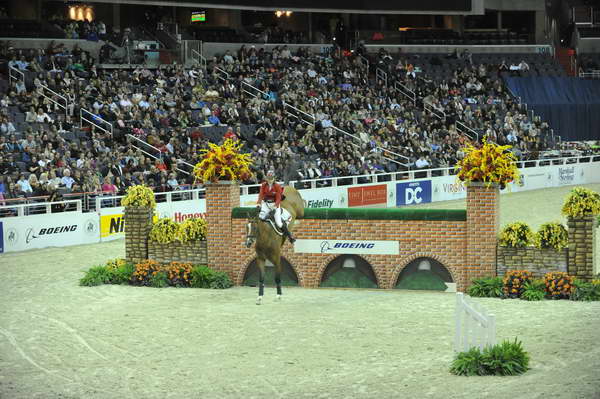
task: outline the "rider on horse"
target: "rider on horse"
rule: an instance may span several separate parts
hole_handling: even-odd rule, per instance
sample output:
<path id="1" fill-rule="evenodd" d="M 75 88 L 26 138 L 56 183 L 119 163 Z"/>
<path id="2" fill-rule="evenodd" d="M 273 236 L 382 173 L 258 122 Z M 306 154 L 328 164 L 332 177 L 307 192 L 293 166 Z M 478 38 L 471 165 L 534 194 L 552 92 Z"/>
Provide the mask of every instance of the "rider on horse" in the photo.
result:
<path id="1" fill-rule="evenodd" d="M 290 217 L 284 215 L 282 216 L 282 208 L 280 204 L 283 199 L 283 187 L 275 182 L 275 173 L 271 170 L 267 172 L 265 179 L 266 181 L 262 183 L 256 207 L 260 209 L 259 215 L 259 219 L 266 222 L 271 213 L 274 213 L 274 220 L 277 227 L 283 231 L 293 245 L 295 240 L 288 228 L 287 224 L 289 221 Z M 283 210 L 287 214 L 289 215 L 287 211 Z"/>

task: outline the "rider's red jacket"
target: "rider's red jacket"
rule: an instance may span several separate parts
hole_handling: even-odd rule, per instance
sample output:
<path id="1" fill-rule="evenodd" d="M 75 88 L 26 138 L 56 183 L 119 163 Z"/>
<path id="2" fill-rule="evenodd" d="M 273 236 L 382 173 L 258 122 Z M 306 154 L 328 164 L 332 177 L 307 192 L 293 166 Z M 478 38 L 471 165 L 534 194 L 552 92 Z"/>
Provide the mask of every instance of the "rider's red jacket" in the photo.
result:
<path id="1" fill-rule="evenodd" d="M 263 182 L 261 186 L 257 204 L 261 204 L 263 200 L 270 202 L 275 202 L 276 207 L 279 207 L 282 197 L 282 188 L 279 184 L 275 183 L 273 185 L 269 185 L 268 182 Z"/>

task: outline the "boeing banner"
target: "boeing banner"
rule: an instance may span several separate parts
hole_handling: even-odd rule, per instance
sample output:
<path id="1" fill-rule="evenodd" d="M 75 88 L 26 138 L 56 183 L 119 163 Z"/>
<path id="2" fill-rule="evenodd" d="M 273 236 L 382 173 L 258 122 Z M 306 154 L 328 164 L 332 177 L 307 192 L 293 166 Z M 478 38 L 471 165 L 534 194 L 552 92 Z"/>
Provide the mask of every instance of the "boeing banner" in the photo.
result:
<path id="1" fill-rule="evenodd" d="M 432 198 L 431 180 L 422 180 L 396 184 L 396 206 L 400 206 L 427 203 L 431 202 Z"/>

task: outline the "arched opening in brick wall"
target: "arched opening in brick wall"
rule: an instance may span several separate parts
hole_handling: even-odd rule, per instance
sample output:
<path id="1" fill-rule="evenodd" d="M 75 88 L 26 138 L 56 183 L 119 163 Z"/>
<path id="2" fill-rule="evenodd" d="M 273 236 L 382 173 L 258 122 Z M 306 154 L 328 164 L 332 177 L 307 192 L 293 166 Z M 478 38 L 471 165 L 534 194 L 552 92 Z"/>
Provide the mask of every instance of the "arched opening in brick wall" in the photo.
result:
<path id="1" fill-rule="evenodd" d="M 281 258 L 282 268 L 282 286 L 298 286 L 298 276 L 290 263 L 283 257 Z M 255 258 L 249 265 L 246 270 L 242 284 L 246 286 L 257 286 L 259 279 L 259 271 Z M 267 260 L 265 270 L 265 286 L 275 286 L 275 269 L 273 264 Z"/>
<path id="2" fill-rule="evenodd" d="M 432 258 L 426 257 L 419 257 L 410 262 L 402 271 L 398 277 L 395 286 L 396 289 L 429 290 L 446 291 L 449 287 L 446 283 L 454 283 L 450 272 L 442 263 Z"/>
<path id="3" fill-rule="evenodd" d="M 371 264 L 361 257 L 356 255 L 341 255 L 329 262 L 323 273 L 320 285 L 322 287 L 339 287 L 362 288 L 378 288 L 378 284 L 376 276 Z"/>

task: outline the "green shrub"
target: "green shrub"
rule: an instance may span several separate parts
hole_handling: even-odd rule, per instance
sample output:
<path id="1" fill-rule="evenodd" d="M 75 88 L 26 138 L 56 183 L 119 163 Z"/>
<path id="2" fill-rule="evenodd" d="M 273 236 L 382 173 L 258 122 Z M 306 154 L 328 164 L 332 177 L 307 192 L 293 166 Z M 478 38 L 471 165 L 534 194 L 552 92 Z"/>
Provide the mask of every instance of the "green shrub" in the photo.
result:
<path id="1" fill-rule="evenodd" d="M 151 287 L 158 288 L 163 288 L 168 286 L 169 285 L 169 281 L 167 277 L 167 273 L 163 270 L 162 270 L 160 271 L 159 271 L 155 274 L 151 276 L 149 280 L 149 284 Z"/>
<path id="2" fill-rule="evenodd" d="M 110 284 L 128 284 L 131 282 L 132 276 L 135 270 L 135 265 L 128 263 L 122 263 L 112 270 L 112 276 Z"/>
<path id="3" fill-rule="evenodd" d="M 458 353 L 451 366 L 450 370 L 451 374 L 468 376 L 483 375 L 499 375 L 501 376 L 521 374 L 528 370 L 529 360 L 529 354 L 523 350 L 522 343 L 515 338 L 514 342 L 507 341 L 488 347 L 484 348 L 483 353 L 478 347 L 472 348 L 466 352 L 462 352 Z"/>
<path id="4" fill-rule="evenodd" d="M 544 280 L 535 280 L 531 282 L 525 282 L 524 289 L 521 295 L 521 299 L 529 301 L 539 301 L 544 299 L 546 295 L 546 288 Z"/>
<path id="5" fill-rule="evenodd" d="M 545 223 L 541 225 L 535 236 L 535 245 L 539 248 L 553 248 L 556 250 L 560 250 L 564 248 L 568 245 L 568 233 L 564 225 L 559 222 L 553 222 L 549 223 Z"/>
<path id="6" fill-rule="evenodd" d="M 199 265 L 201 266 L 196 266 L 192 269 L 191 274 L 191 287 L 198 288 L 209 288 L 212 280 L 213 270 L 208 267 L 204 265 Z"/>
<path id="7" fill-rule="evenodd" d="M 499 240 L 499 244 L 502 246 L 517 248 L 527 247 L 533 240 L 533 234 L 530 227 L 526 223 L 522 222 L 515 222 L 505 226 L 502 230 L 500 234 Z"/>
<path id="8" fill-rule="evenodd" d="M 573 283 L 573 288 L 571 296 L 571 299 L 575 301 L 600 301 L 600 283 L 595 280 L 591 283 L 576 279 Z"/>
<path id="9" fill-rule="evenodd" d="M 233 284 L 228 275 L 224 272 L 213 272 L 213 275 L 211 280 L 208 286 L 212 289 L 224 289 L 229 288 L 233 286 Z"/>
<path id="10" fill-rule="evenodd" d="M 80 279 L 80 286 L 95 286 L 104 284 L 108 284 L 113 280 L 114 274 L 105 266 L 97 266 L 89 269 L 86 273 L 84 277 Z"/>
<path id="11" fill-rule="evenodd" d="M 504 296 L 503 291 L 503 282 L 501 277 L 489 277 L 487 278 L 482 278 L 474 279 L 471 286 L 467 289 L 467 294 L 473 297 L 485 297 L 500 298 Z"/>

